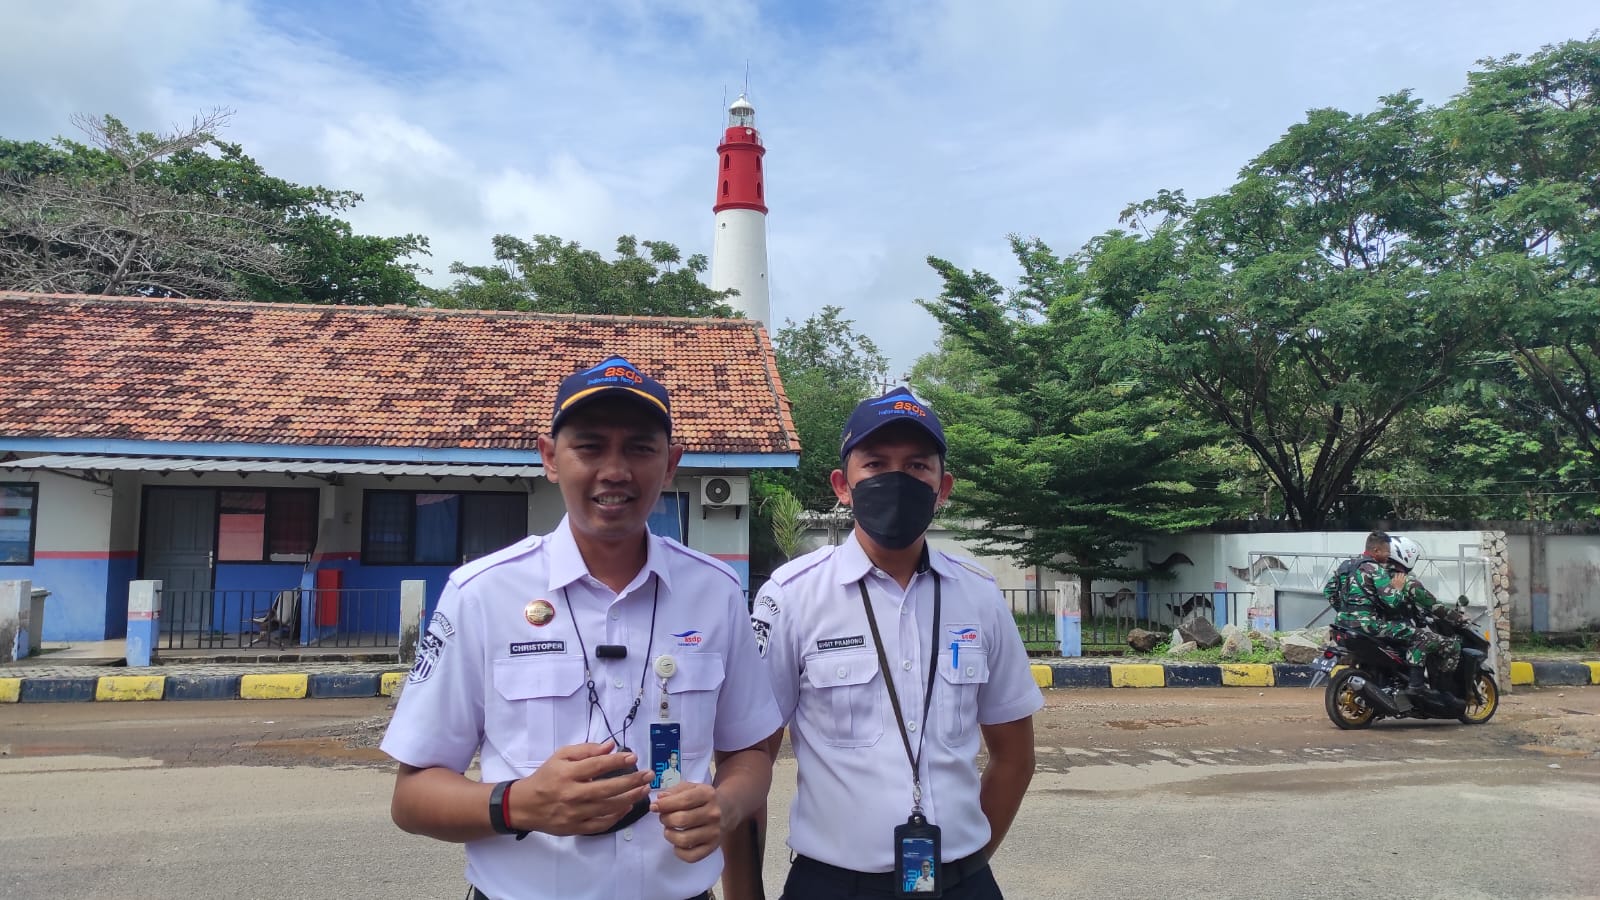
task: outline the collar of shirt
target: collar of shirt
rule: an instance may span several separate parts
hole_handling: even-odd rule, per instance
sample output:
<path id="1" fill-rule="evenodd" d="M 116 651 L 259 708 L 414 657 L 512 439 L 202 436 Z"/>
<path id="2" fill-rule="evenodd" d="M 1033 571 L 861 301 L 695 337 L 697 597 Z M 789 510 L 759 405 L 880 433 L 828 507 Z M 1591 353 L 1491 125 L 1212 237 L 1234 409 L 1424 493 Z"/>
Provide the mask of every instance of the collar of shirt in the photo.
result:
<path id="1" fill-rule="evenodd" d="M 860 580 L 876 567 L 859 541 L 857 532 L 853 529 L 840 545 L 835 556 L 835 570 L 840 585 L 848 585 Z M 958 576 L 955 568 L 944 556 L 927 545 L 924 538 L 924 550 L 930 568 L 948 582 Z"/>
<path id="2" fill-rule="evenodd" d="M 568 518 L 564 515 L 562 520 L 550 534 L 544 546 L 549 554 L 549 588 L 553 590 L 566 587 L 590 574 L 575 540 Z M 629 593 L 645 583 L 652 573 L 656 575 L 662 586 L 670 592 L 672 587 L 667 555 L 660 537 L 647 533 L 647 558 L 645 564 L 621 593 Z"/>

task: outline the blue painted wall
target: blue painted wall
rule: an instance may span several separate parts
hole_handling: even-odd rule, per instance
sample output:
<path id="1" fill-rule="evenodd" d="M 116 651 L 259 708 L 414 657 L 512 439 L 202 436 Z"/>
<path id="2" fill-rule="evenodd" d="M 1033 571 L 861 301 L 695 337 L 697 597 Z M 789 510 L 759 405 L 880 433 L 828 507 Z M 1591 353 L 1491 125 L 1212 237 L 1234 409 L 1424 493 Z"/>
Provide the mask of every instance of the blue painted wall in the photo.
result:
<path id="1" fill-rule="evenodd" d="M 326 560 L 321 568 L 340 570 L 343 574 L 342 587 L 348 592 L 341 597 L 340 630 L 349 631 L 395 633 L 399 626 L 399 592 L 401 581 L 421 580 L 426 583 L 424 622 L 431 616 L 453 566 L 363 566 L 355 559 Z M 322 632 L 331 632 L 332 628 L 322 627 Z"/>
<path id="2" fill-rule="evenodd" d="M 93 558 L 42 558 L 37 556 L 32 566 L 0 566 L 0 580 L 29 579 L 34 588 L 43 588 L 52 592 L 45 602 L 42 641 L 90 641 L 119 636 L 108 632 L 108 588 L 112 566 L 123 572 L 131 562 L 123 559 Z M 121 588 L 121 614 L 125 630 L 126 606 L 126 584 Z"/>
<path id="3" fill-rule="evenodd" d="M 251 620 L 266 613 L 278 592 L 300 585 L 304 569 L 301 563 L 219 563 L 216 567 L 212 608 L 212 621 L 215 630 L 227 633 L 244 633 L 256 629 Z"/>
<path id="4" fill-rule="evenodd" d="M 117 639 L 127 637 L 128 584 L 137 577 L 139 560 L 136 556 L 114 557 L 109 560 L 106 588 L 104 639 Z"/>

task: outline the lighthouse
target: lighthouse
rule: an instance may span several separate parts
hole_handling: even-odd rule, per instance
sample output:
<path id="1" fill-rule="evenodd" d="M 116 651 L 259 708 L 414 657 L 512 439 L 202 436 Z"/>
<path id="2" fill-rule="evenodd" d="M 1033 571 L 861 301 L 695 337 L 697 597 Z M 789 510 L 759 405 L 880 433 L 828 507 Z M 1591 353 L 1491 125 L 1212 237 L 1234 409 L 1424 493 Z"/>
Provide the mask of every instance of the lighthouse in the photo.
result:
<path id="1" fill-rule="evenodd" d="M 728 109 L 728 123 L 719 147 L 711 278 L 712 290 L 736 289 L 739 293 L 728 300 L 728 304 L 748 318 L 771 326 L 767 271 L 766 216 L 768 211 L 764 197 L 763 157 L 765 150 L 754 122 L 754 108 L 742 93 Z"/>

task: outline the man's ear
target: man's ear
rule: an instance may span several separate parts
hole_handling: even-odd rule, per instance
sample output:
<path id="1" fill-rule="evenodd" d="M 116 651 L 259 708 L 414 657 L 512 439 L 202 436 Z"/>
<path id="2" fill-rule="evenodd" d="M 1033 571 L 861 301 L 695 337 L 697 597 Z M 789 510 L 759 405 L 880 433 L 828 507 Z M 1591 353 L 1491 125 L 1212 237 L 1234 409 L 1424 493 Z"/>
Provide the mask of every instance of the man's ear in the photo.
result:
<path id="1" fill-rule="evenodd" d="M 685 452 L 685 446 L 681 444 L 669 444 L 668 455 L 668 464 L 663 483 L 664 489 L 670 486 L 674 479 L 682 457 Z"/>
<path id="2" fill-rule="evenodd" d="M 834 491 L 838 502 L 847 506 L 850 505 L 851 495 L 849 486 L 844 472 L 839 469 L 834 469 L 829 476 L 830 484 Z"/>
<path id="3" fill-rule="evenodd" d="M 545 476 L 552 483 L 558 483 L 557 464 L 555 460 L 555 442 L 553 437 L 541 435 L 536 439 Z"/>

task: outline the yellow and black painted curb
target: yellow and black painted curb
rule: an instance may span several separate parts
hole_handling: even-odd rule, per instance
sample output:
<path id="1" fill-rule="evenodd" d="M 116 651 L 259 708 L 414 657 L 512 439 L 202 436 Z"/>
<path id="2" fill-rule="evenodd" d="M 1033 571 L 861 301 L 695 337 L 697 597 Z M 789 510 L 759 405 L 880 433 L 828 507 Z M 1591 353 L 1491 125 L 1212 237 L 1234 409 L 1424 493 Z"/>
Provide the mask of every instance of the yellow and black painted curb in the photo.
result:
<path id="1" fill-rule="evenodd" d="M 392 696 L 408 674 L 403 671 L 359 673 L 283 673 L 203 675 L 136 674 L 26 677 L 0 676 L 0 703 L 42 703 L 46 702 L 338 698 Z M 1094 664 L 1072 663 L 1031 664 L 1033 678 L 1041 688 L 1060 689 L 1104 687 L 1151 688 L 1202 687 L 1308 687 L 1314 671 L 1310 665 L 1274 664 L 1140 663 Z M 1600 685 L 1600 661 L 1550 661 L 1512 661 L 1509 674 L 1513 685 L 1561 686 Z"/>
<path id="2" fill-rule="evenodd" d="M 0 703 L 107 701 L 346 698 L 393 696 L 406 671 L 361 673 L 322 673 L 318 674 L 271 672 L 255 674 L 193 675 L 140 674 L 136 675 L 14 677 L 0 676 Z"/>
<path id="3" fill-rule="evenodd" d="M 1314 671 L 1311 666 L 1282 663 L 1265 664 L 1162 663 L 1055 664 L 1035 663 L 1031 666 L 1035 682 L 1045 688 L 1118 687 L 1144 688 L 1155 687 L 1304 687 L 1310 684 Z M 1516 661 L 1511 663 L 1510 676 L 1513 685 L 1565 686 L 1600 685 L 1600 662 L 1550 661 Z"/>

